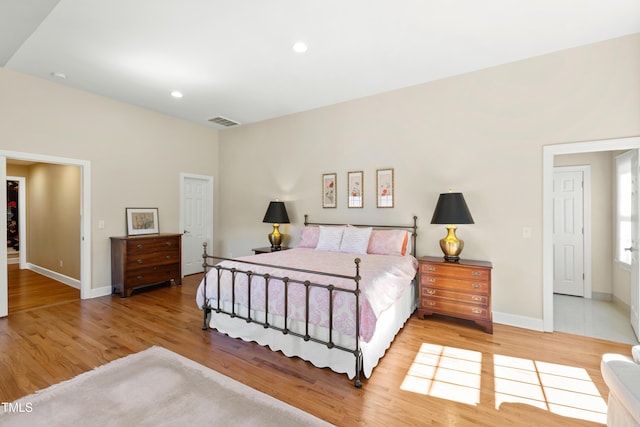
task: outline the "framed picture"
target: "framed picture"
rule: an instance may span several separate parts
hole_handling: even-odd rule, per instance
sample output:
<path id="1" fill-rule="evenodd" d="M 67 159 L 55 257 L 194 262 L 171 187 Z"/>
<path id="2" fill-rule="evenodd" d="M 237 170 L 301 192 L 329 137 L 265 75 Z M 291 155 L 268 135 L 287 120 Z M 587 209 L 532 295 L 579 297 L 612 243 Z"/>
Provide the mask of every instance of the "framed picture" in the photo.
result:
<path id="1" fill-rule="evenodd" d="M 127 235 L 134 235 L 155 234 L 159 233 L 158 208 L 126 208 Z"/>
<path id="2" fill-rule="evenodd" d="M 379 208 L 390 208 L 394 207 L 394 171 L 391 167 L 390 169 L 378 169 L 376 178 L 377 206 Z"/>
<path id="3" fill-rule="evenodd" d="M 336 208 L 337 206 L 336 173 L 331 173 L 327 174 L 322 174 L 322 204 L 323 208 Z"/>
<path id="4" fill-rule="evenodd" d="M 363 208 L 363 171 L 355 171 L 353 172 L 348 172 L 348 208 Z"/>

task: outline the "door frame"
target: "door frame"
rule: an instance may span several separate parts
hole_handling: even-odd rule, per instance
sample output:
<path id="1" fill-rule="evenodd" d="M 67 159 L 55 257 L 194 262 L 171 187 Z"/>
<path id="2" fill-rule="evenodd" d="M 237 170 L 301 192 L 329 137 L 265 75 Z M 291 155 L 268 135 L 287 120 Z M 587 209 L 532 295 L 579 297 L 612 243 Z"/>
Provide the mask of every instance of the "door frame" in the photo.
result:
<path id="1" fill-rule="evenodd" d="M 6 182 L 6 160 L 11 159 L 54 164 L 76 166 L 80 167 L 81 183 L 80 208 L 80 299 L 87 299 L 92 297 L 91 292 L 91 248 L 92 244 L 91 231 L 91 165 L 89 161 L 46 155 L 12 151 L 0 150 L 0 177 Z M 6 245 L 0 245 L 0 317 L 8 316 L 8 287 L 7 250 Z M 0 187 L 0 200 L 6 200 L 6 184 Z M 0 215 L 6 219 L 6 203 L 0 203 Z"/>
<path id="2" fill-rule="evenodd" d="M 574 166 L 554 166 L 554 171 L 575 172 L 582 172 L 583 182 L 582 202 L 583 206 L 583 265 L 584 281 L 583 298 L 592 299 L 592 247 L 591 243 L 592 239 L 591 216 L 591 165 L 576 165 Z"/>
<path id="3" fill-rule="evenodd" d="M 203 175 L 181 172 L 179 177 L 180 181 L 180 201 L 179 224 L 180 233 L 183 233 L 185 226 L 184 218 L 185 214 L 185 183 L 186 179 L 197 179 L 206 181 L 206 195 L 207 199 L 205 209 L 206 211 L 203 217 L 205 218 L 206 235 L 206 239 L 208 246 L 208 252 L 212 253 L 214 223 L 213 219 L 214 205 L 214 176 Z"/>
<path id="4" fill-rule="evenodd" d="M 543 331 L 552 333 L 554 322 L 553 317 L 553 172 L 555 155 L 633 149 L 640 149 L 640 137 L 622 138 L 580 142 L 543 146 L 543 243 L 542 247 L 543 269 Z"/>

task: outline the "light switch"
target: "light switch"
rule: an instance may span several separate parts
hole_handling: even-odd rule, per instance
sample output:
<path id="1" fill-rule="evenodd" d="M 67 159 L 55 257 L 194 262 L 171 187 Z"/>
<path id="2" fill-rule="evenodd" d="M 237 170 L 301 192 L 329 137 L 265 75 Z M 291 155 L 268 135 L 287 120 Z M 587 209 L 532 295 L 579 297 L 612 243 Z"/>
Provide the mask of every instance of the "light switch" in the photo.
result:
<path id="1" fill-rule="evenodd" d="M 100 229 L 104 229 L 105 227 L 105 221 L 103 220 L 99 220 L 98 223 L 98 228 Z"/>

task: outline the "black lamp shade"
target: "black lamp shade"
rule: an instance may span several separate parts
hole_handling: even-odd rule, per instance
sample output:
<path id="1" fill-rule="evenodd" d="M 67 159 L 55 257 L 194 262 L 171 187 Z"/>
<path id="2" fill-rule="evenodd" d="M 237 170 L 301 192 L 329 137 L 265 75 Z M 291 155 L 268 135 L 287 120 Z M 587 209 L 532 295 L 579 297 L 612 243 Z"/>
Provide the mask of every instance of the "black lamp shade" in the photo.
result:
<path id="1" fill-rule="evenodd" d="M 462 193 L 455 193 L 452 192 L 440 194 L 431 222 L 431 224 L 473 224 L 474 222 L 466 203 Z"/>
<path id="2" fill-rule="evenodd" d="M 264 223 L 279 224 L 289 224 L 290 222 L 284 203 L 280 201 L 271 201 L 265 214 L 263 221 Z"/>

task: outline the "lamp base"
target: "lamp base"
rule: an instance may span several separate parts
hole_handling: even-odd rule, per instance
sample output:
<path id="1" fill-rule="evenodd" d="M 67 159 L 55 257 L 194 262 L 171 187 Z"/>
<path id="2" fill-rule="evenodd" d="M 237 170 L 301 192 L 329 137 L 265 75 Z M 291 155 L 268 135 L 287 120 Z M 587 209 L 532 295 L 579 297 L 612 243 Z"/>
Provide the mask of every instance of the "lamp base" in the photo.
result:
<path id="1" fill-rule="evenodd" d="M 453 225 L 447 225 L 447 232 L 448 230 L 447 236 L 439 241 L 441 249 L 444 254 L 444 260 L 448 262 L 458 262 L 460 259 L 459 255 L 464 247 L 464 241 L 457 238 L 455 232 L 457 227 Z"/>
<path id="2" fill-rule="evenodd" d="M 273 232 L 268 235 L 269 239 L 270 244 L 271 242 L 271 250 L 272 252 L 281 250 L 281 246 L 282 236 L 280 232 L 279 231 L 279 224 L 273 224 Z"/>

